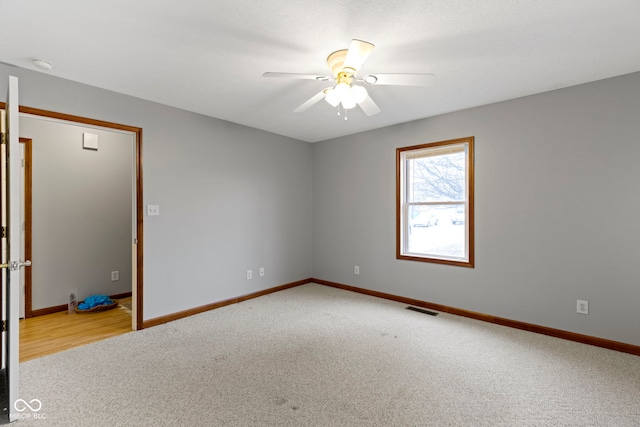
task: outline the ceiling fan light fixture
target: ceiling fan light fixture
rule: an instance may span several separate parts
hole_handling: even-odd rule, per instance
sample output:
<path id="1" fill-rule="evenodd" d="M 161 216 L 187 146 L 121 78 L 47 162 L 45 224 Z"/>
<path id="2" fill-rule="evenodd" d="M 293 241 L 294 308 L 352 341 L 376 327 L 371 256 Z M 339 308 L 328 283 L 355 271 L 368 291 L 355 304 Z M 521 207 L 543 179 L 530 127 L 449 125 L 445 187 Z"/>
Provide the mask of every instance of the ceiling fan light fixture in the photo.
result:
<path id="1" fill-rule="evenodd" d="M 324 91 L 326 102 L 335 107 L 341 104 L 345 110 L 354 108 L 368 97 L 368 94 L 365 88 L 361 86 L 352 86 L 344 82 L 340 82 L 333 88 L 329 88 Z"/>
<path id="2" fill-rule="evenodd" d="M 335 86 L 334 91 L 339 98 L 342 99 L 345 97 L 349 95 L 351 89 L 350 86 L 346 83 L 340 82 Z"/>
<path id="3" fill-rule="evenodd" d="M 334 92 L 342 105 L 344 109 L 352 109 L 357 105 L 355 97 L 353 93 L 352 88 L 349 84 L 342 82 L 334 87 Z"/>
<path id="4" fill-rule="evenodd" d="M 344 109 L 346 110 L 355 108 L 357 104 L 353 96 L 348 96 L 344 98 L 343 98 L 341 102 Z"/>
<path id="5" fill-rule="evenodd" d="M 352 86 L 351 89 L 351 95 L 357 104 L 359 104 L 363 101 L 368 97 L 368 93 L 366 89 L 364 87 L 360 86 Z"/>
<path id="6" fill-rule="evenodd" d="M 336 107 L 341 101 L 341 100 L 337 92 L 332 88 L 324 90 L 325 96 L 325 101 L 331 105 L 331 106 Z"/>

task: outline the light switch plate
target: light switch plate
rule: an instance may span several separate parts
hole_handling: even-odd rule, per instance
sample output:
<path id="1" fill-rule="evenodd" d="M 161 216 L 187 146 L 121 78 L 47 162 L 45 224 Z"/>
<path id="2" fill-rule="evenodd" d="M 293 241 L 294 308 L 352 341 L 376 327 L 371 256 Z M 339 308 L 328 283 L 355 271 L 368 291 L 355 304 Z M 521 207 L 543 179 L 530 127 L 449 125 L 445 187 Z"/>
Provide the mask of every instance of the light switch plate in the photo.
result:
<path id="1" fill-rule="evenodd" d="M 147 216 L 159 216 L 160 214 L 159 209 L 159 205 L 147 205 Z"/>

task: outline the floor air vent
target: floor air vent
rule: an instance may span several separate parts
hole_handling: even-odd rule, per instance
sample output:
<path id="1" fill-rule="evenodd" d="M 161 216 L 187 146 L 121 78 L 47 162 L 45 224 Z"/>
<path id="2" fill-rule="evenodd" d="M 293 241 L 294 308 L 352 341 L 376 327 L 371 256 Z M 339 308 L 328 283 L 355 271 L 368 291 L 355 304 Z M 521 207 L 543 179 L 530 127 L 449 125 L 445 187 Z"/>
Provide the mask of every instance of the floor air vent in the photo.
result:
<path id="1" fill-rule="evenodd" d="M 433 316 L 436 316 L 440 313 L 432 311 L 415 307 L 409 306 L 405 308 L 408 310 L 414 311 Z"/>

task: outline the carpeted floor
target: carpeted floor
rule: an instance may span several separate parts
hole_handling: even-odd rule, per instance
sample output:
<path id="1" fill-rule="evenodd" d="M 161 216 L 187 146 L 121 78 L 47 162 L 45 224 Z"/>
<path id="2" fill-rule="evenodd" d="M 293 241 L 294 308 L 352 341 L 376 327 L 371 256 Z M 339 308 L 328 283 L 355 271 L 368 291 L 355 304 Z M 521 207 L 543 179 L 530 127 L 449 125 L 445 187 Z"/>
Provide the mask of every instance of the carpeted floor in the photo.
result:
<path id="1" fill-rule="evenodd" d="M 21 398 L 28 402 L 38 398 L 42 407 L 37 413 L 26 409 L 18 425 L 51 426 L 241 426 L 261 425 L 282 426 L 640 426 L 640 357 L 444 314 L 435 317 L 405 309 L 405 305 L 313 284 L 308 284 L 141 331 L 131 333 L 21 364 Z"/>

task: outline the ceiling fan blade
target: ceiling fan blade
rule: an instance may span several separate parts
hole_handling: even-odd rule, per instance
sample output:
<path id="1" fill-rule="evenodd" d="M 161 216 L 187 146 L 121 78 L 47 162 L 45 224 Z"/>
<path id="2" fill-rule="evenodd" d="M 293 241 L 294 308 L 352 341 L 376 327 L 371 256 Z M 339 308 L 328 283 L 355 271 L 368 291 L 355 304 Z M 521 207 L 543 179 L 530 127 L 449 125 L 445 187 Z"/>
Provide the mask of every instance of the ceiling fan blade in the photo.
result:
<path id="1" fill-rule="evenodd" d="M 323 90 L 315 95 L 295 109 L 294 112 L 303 112 L 305 111 L 325 97 L 325 90 Z"/>
<path id="2" fill-rule="evenodd" d="M 370 74 L 361 79 L 366 83 L 372 85 L 390 85 L 413 86 L 431 86 L 435 79 L 435 75 L 431 74 Z"/>
<path id="3" fill-rule="evenodd" d="M 372 51 L 376 45 L 357 39 L 353 39 L 350 44 L 343 64 L 343 68 L 349 68 L 357 72 L 361 67 Z"/>
<path id="4" fill-rule="evenodd" d="M 333 78 L 328 76 L 319 75 L 311 74 L 289 73 L 270 72 L 266 72 L 261 76 L 271 78 L 281 78 L 298 79 L 302 79 L 324 81 L 333 80 Z"/>
<path id="5" fill-rule="evenodd" d="M 381 112 L 380 108 L 378 106 L 369 95 L 363 101 L 358 104 L 366 115 L 368 116 L 372 116 Z"/>

